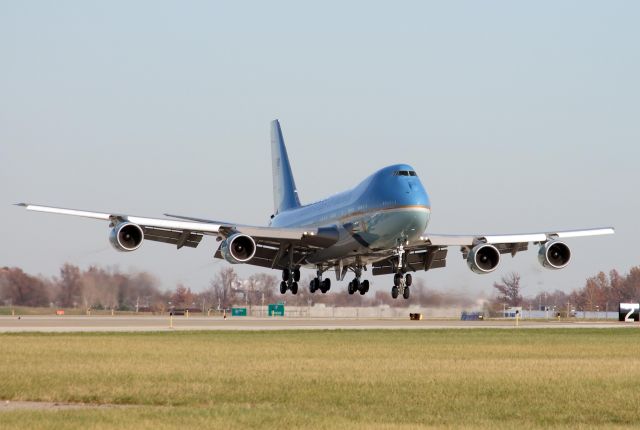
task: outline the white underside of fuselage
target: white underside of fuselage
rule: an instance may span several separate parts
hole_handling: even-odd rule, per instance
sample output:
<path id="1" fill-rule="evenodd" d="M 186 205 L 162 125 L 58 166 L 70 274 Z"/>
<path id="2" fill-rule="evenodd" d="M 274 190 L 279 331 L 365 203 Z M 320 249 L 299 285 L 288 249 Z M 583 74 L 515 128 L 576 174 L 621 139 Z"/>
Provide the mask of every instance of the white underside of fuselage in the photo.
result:
<path id="1" fill-rule="evenodd" d="M 400 244 L 415 240 L 423 234 L 428 224 L 430 216 L 430 208 L 425 206 L 403 206 L 367 212 L 357 213 L 333 221 L 329 225 L 338 226 L 339 232 L 339 241 L 332 246 L 318 251 L 310 255 L 304 265 L 306 267 L 315 267 L 319 265 L 333 266 L 339 264 L 344 267 L 355 264 L 366 265 L 387 258 L 395 252 Z"/>

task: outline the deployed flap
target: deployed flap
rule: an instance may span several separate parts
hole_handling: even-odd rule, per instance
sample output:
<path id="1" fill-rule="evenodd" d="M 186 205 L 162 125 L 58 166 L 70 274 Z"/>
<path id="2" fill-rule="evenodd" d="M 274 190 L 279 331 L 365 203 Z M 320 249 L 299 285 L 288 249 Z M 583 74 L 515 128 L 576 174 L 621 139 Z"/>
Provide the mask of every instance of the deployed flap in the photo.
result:
<path id="1" fill-rule="evenodd" d="M 197 234 L 188 230 L 180 231 L 171 230 L 148 227 L 143 227 L 144 235 L 144 239 L 176 245 L 178 249 L 185 247 L 197 248 L 202 239 L 202 234 Z"/>
<path id="2" fill-rule="evenodd" d="M 278 119 L 271 122 L 271 140 L 272 162 L 273 184 L 274 214 L 293 208 L 299 207 L 300 203 L 284 141 Z"/>

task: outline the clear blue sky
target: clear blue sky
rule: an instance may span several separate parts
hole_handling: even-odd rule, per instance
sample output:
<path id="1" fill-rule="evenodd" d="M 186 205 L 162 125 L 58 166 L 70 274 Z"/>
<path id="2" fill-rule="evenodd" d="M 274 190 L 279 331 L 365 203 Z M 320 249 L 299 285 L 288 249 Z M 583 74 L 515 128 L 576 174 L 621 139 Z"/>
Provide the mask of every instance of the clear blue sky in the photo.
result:
<path id="1" fill-rule="evenodd" d="M 421 274 L 432 287 L 490 292 L 492 282 L 511 270 L 520 271 L 528 295 L 543 288 L 571 290 L 599 270 L 626 269 L 639 264 L 640 104 L 640 3 L 633 1 L 579 1 L 317 2 L 167 2 L 1 1 L 0 6 L 0 265 L 20 266 L 33 273 L 54 274 L 66 260 L 84 267 L 93 263 L 145 270 L 158 274 L 167 288 L 181 281 L 199 291 L 222 263 L 211 260 L 217 243 L 210 237 L 195 251 L 148 242 L 135 253 L 116 253 L 107 243 L 108 227 L 102 222 L 26 212 L 10 205 L 20 201 L 152 216 L 170 212 L 265 225 L 272 208 L 268 125 L 271 119 L 280 118 L 300 195 L 306 203 L 354 185 L 378 167 L 406 161 L 415 167 L 432 198 L 433 214 L 430 230 L 439 233 L 514 232 L 610 225 L 617 227 L 616 237 L 571 240 L 575 260 L 565 271 L 549 272 L 539 268 L 534 250 L 504 260 L 498 272 L 483 277 L 470 272 L 456 249 L 451 250 L 448 269 Z M 390 277 L 375 277 L 374 286 L 390 288 Z"/>

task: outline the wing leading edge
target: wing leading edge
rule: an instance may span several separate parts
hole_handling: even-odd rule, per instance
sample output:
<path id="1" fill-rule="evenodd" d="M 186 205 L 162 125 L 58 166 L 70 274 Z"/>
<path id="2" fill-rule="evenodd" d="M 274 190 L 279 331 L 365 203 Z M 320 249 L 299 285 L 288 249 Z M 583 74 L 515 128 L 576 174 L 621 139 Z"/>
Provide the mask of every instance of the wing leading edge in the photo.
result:
<path id="1" fill-rule="evenodd" d="M 128 222 L 140 226 L 145 232 L 146 239 L 182 246 L 196 247 L 203 235 L 217 236 L 223 239 L 234 233 L 240 233 L 248 235 L 259 241 L 275 246 L 279 246 L 284 243 L 288 244 L 293 243 L 308 247 L 322 248 L 329 246 L 337 241 L 337 235 L 327 229 L 278 228 L 211 222 L 184 217 L 187 220 L 177 220 L 143 217 L 114 213 L 98 212 L 38 205 L 26 203 L 20 203 L 16 205 L 31 211 L 50 213 L 110 221 L 112 226 L 121 222 Z"/>
<path id="2" fill-rule="evenodd" d="M 420 238 L 421 242 L 427 245 L 436 246 L 473 246 L 480 243 L 495 244 L 532 243 L 538 243 L 558 239 L 606 235 L 614 234 L 615 230 L 611 227 L 577 230 L 571 230 L 536 233 L 512 234 L 467 235 L 456 235 L 426 234 Z"/>

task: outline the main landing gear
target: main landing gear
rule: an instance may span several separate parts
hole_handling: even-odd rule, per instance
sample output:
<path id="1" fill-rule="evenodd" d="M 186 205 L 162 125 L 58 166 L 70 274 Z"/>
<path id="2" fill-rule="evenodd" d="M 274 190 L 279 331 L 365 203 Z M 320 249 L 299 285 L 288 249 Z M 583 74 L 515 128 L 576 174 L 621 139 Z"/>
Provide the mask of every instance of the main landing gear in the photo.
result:
<path id="1" fill-rule="evenodd" d="M 369 290 L 369 281 L 367 280 L 362 281 L 360 280 L 362 273 L 362 268 L 358 266 L 354 270 L 356 276 L 348 285 L 348 293 L 352 296 L 355 292 L 359 292 L 362 295 L 366 294 Z"/>
<path id="2" fill-rule="evenodd" d="M 410 274 L 403 275 L 402 273 L 396 273 L 394 276 L 394 285 L 391 290 L 392 299 L 396 299 L 401 293 L 404 299 L 408 299 L 410 296 L 410 290 L 409 288 L 412 284 L 412 275 Z"/>
<path id="3" fill-rule="evenodd" d="M 288 289 L 295 295 L 298 291 L 298 283 L 300 279 L 300 271 L 298 267 L 292 270 L 288 269 L 284 269 L 282 272 L 282 281 L 280 284 L 280 293 L 284 295 Z"/>
<path id="4" fill-rule="evenodd" d="M 315 291 L 320 290 L 324 295 L 330 289 L 331 283 L 329 278 L 322 279 L 323 270 L 320 267 L 317 271 L 317 277 L 311 280 L 309 289 L 311 293 L 315 293 Z"/>
<path id="5" fill-rule="evenodd" d="M 398 256 L 398 271 L 394 276 L 394 285 L 391 290 L 392 299 L 396 299 L 401 293 L 404 299 L 408 299 L 410 296 L 410 290 L 409 288 L 412 284 L 412 275 L 410 274 L 402 275 L 406 270 L 406 265 L 403 259 L 405 253 L 403 245 L 399 244 L 396 252 Z"/>
<path id="6" fill-rule="evenodd" d="M 360 281 L 360 279 L 356 277 L 348 285 L 348 293 L 351 295 L 355 293 L 357 291 L 359 291 L 361 295 L 367 294 L 365 293 L 369 291 L 369 282 L 368 280 Z"/>

